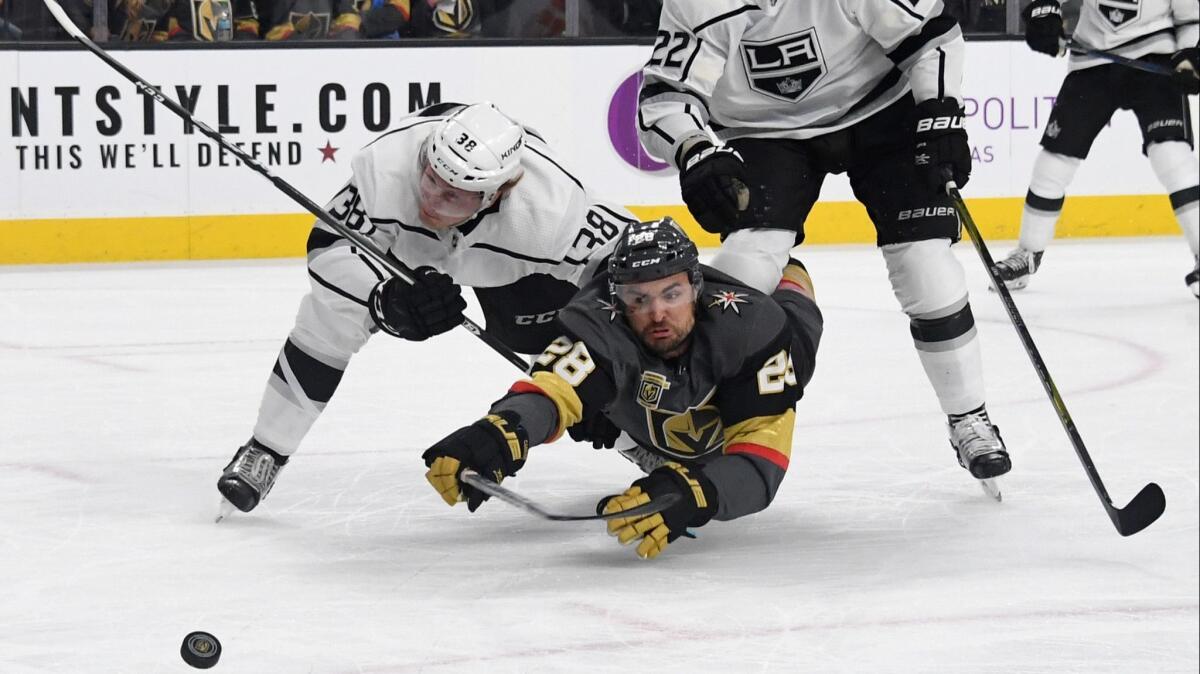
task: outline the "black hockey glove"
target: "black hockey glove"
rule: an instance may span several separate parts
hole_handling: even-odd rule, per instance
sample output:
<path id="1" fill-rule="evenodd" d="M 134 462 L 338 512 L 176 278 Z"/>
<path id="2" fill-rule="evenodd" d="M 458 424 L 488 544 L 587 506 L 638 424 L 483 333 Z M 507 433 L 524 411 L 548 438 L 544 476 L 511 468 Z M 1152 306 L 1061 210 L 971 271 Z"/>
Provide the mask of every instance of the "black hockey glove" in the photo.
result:
<path id="1" fill-rule="evenodd" d="M 1178 91 L 1185 95 L 1194 95 L 1200 93 L 1200 64 L 1198 60 L 1200 56 L 1200 50 L 1196 46 L 1179 50 L 1172 55 L 1171 64 L 1175 71 L 1172 77 L 1172 82 Z"/>
<path id="2" fill-rule="evenodd" d="M 368 303 L 369 313 L 381 330 L 397 337 L 413 341 L 421 341 L 454 328 L 463 322 L 466 303 L 461 294 L 461 287 L 453 282 L 452 277 L 438 272 L 431 267 L 420 267 L 414 271 L 414 281 L 411 285 L 396 277 L 386 279 L 375 286 L 371 291 Z"/>
<path id="3" fill-rule="evenodd" d="M 575 442 L 591 442 L 594 449 L 612 449 L 621 433 L 621 429 L 614 425 L 610 419 L 604 413 L 596 413 L 589 418 L 582 420 L 567 429 L 569 435 Z"/>
<path id="4" fill-rule="evenodd" d="M 731 148 L 724 146 L 715 146 L 706 139 L 693 144 L 679 160 L 681 195 L 690 212 L 705 231 L 719 234 L 730 230 L 741 212 L 748 208 L 750 197 L 745 166 L 741 155 Z"/>
<path id="5" fill-rule="evenodd" d="M 677 502 L 664 510 L 653 514 L 607 520 L 608 533 L 616 537 L 623 546 L 638 540 L 636 551 L 640 558 L 649 559 L 656 557 L 672 542 L 681 536 L 687 535 L 687 529 L 703 526 L 716 514 L 718 505 L 716 489 L 698 466 L 686 467 L 676 462 L 668 462 L 637 481 L 622 494 L 606 497 L 597 505 L 597 513 L 602 514 L 618 513 L 673 493 L 680 496 Z"/>
<path id="6" fill-rule="evenodd" d="M 959 189 L 965 186 L 971 173 L 971 155 L 964 124 L 963 111 L 956 99 L 931 99 L 916 105 L 915 162 L 918 174 L 923 176 L 927 185 L 937 193 L 944 192 L 948 177 L 952 178 Z"/>
<path id="7" fill-rule="evenodd" d="M 1032 50 L 1055 57 L 1063 54 L 1066 38 L 1063 25 L 1061 5 L 1057 0 L 1035 0 L 1022 11 L 1022 19 L 1025 24 L 1025 40 Z"/>
<path id="8" fill-rule="evenodd" d="M 490 415 L 456 431 L 436 443 L 421 455 L 428 469 L 425 477 L 448 505 L 452 506 L 461 500 L 466 500 L 469 512 L 473 512 L 490 496 L 460 482 L 459 477 L 464 468 L 473 470 L 485 478 L 499 483 L 505 477 L 513 475 L 524 465 L 529 449 L 528 437 L 517 416 L 509 411 Z"/>

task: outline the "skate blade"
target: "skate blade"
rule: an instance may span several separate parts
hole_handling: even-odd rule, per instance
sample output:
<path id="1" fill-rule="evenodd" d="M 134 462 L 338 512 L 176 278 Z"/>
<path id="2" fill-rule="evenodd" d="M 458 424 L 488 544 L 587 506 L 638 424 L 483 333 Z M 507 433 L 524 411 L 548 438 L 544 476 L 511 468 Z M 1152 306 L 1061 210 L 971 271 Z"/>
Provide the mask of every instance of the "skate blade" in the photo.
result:
<path id="1" fill-rule="evenodd" d="M 997 502 L 1002 502 L 1002 494 L 999 487 L 994 478 L 988 478 L 979 480 L 980 485 L 984 492 L 986 494 Z"/>
<path id="2" fill-rule="evenodd" d="M 228 517 L 236 508 L 226 499 L 222 498 L 219 508 L 219 512 L 215 520 L 216 523 L 220 523 L 224 519 Z"/>

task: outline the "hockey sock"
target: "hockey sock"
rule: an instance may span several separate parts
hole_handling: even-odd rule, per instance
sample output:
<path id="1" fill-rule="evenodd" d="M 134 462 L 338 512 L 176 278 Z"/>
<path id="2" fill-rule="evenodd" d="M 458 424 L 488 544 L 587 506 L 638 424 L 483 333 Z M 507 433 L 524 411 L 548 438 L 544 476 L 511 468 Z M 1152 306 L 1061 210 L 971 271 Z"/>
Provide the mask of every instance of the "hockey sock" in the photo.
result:
<path id="1" fill-rule="evenodd" d="M 1169 195 L 1171 205 L 1193 255 L 1200 255 L 1200 167 L 1188 144 L 1182 141 L 1168 141 L 1150 144 L 1147 148 L 1147 154 L 1154 172 Z"/>
<path id="2" fill-rule="evenodd" d="M 882 249 L 895 295 L 909 318 L 912 337 L 923 367 L 944 412 L 953 414 L 975 409 L 985 402 L 981 351 L 968 298 L 964 271 L 952 253 L 948 238 L 906 243 L 884 245 Z"/>
<path id="3" fill-rule="evenodd" d="M 1023 211 L 1019 244 L 1022 249 L 1037 252 L 1044 251 L 1054 236 L 1054 230 L 1064 202 L 1066 190 L 1080 164 L 1080 159 L 1042 150 L 1036 159 Z"/>
<path id="4" fill-rule="evenodd" d="M 275 449 L 282 455 L 289 455 L 295 452 L 303 438 L 320 415 L 341 381 L 347 362 L 321 353 L 310 346 L 302 345 L 294 333 L 285 343 L 278 356 L 261 400 L 258 418 L 253 433 L 255 438 Z"/>
<path id="5" fill-rule="evenodd" d="M 791 230 L 752 228 L 734 231 L 726 237 L 717 253 L 713 256 L 710 266 L 765 294 L 769 293 L 775 289 L 781 278 L 781 271 L 788 261 L 790 252 L 795 243 L 796 234 Z"/>
<path id="6" fill-rule="evenodd" d="M 984 394 L 981 351 L 969 303 L 964 298 L 961 309 L 937 318 L 911 317 L 910 328 L 921 363 L 938 398 L 940 406 L 947 415 L 963 414 L 982 406 Z"/>
<path id="7" fill-rule="evenodd" d="M 949 414 L 948 417 L 951 424 L 957 423 L 969 416 L 976 415 L 980 416 L 987 423 L 991 424 L 985 405 L 981 405 L 976 408 L 961 414 Z"/>

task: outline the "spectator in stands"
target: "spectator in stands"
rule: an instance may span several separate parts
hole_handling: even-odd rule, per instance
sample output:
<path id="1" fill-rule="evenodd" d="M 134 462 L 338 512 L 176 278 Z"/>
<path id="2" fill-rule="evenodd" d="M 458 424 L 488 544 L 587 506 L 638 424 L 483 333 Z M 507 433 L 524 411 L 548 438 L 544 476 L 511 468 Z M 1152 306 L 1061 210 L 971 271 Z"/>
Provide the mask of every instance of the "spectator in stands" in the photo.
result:
<path id="1" fill-rule="evenodd" d="M 0 41 L 14 40 L 31 41 L 59 40 L 68 38 L 50 14 L 41 0 L 0 0 L 0 25 L 6 25 L 8 29 L 0 28 Z"/>
<path id="2" fill-rule="evenodd" d="M 476 0 L 370 0 L 370 7 L 364 10 L 362 36 L 374 39 L 420 38 L 435 37 L 465 37 L 484 35 L 482 14 L 493 6 L 492 0 L 484 0 L 483 4 Z"/>
<path id="3" fill-rule="evenodd" d="M 1004 33 L 1006 29 L 1006 0 L 946 0 L 947 13 L 957 19 L 964 32 L 969 33 Z"/>
<path id="4" fill-rule="evenodd" d="M 265 7 L 259 7 L 266 15 L 270 26 L 265 36 L 267 41 L 277 41 L 303 39 L 356 39 L 359 35 L 362 19 L 352 0 L 268 0 Z"/>
<path id="5" fill-rule="evenodd" d="M 261 27 L 259 18 L 260 14 L 259 7 L 266 7 L 270 0 L 233 0 L 234 31 L 233 40 L 256 40 L 261 39 Z"/>
<path id="6" fill-rule="evenodd" d="M 7 13 L 4 9 L 4 0 L 0 0 L 0 42 L 11 41 L 17 41 L 21 40 L 22 32 L 20 28 L 6 20 Z"/>

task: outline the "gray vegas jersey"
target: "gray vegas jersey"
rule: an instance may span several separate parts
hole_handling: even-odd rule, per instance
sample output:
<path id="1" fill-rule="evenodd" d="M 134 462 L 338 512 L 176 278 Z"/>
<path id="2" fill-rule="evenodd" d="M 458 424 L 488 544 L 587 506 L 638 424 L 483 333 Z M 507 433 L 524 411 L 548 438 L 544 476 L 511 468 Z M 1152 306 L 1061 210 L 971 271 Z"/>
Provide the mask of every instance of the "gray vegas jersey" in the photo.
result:
<path id="1" fill-rule="evenodd" d="M 1131 59 L 1151 54 L 1169 54 L 1186 47 L 1196 47 L 1200 31 L 1198 20 L 1200 5 L 1196 0 L 1082 0 L 1078 23 L 1073 32 L 1073 38 L 1092 48 L 1109 51 Z M 1069 66 L 1072 71 L 1109 63 L 1100 59 L 1072 53 Z"/>
<path id="2" fill-rule="evenodd" d="M 960 99 L 963 41 L 958 23 L 944 14 L 942 0 L 665 0 L 657 40 L 644 73 L 639 119 L 643 143 L 655 156 L 672 161 L 681 141 L 711 129 L 721 140 L 748 136 L 809 138 L 845 128 L 879 111 L 912 89 L 917 101 L 947 97 Z"/>

